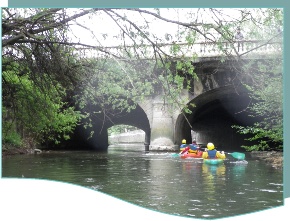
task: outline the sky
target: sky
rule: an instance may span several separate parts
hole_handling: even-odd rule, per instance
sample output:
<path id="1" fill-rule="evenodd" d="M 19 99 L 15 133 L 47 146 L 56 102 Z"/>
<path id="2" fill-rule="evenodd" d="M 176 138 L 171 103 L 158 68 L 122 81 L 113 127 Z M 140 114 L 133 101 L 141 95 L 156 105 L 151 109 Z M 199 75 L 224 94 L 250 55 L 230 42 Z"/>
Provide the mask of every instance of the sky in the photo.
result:
<path id="1" fill-rule="evenodd" d="M 104 11 L 97 11 L 95 16 L 87 15 L 70 22 L 71 36 L 73 42 L 80 42 L 87 45 L 104 47 L 113 46 L 124 44 L 120 37 L 121 33 L 120 28 Z M 184 31 L 184 27 L 169 22 L 163 21 L 153 16 L 144 14 L 140 15 L 139 13 L 133 12 L 126 10 L 118 10 L 119 14 L 126 17 L 130 20 L 135 22 L 139 27 L 141 25 L 145 27 L 148 23 L 148 33 L 150 33 L 150 39 L 154 40 L 154 43 L 173 43 L 171 42 L 185 43 L 186 41 L 183 34 L 182 38 L 177 36 L 177 33 L 181 33 Z M 212 18 L 212 14 L 209 13 L 209 9 L 199 8 L 172 8 L 168 9 L 164 8 L 160 8 L 159 11 L 160 15 L 165 18 L 170 20 L 174 20 L 186 23 L 194 22 L 205 23 L 215 23 L 216 18 Z M 240 17 L 239 8 L 227 8 L 218 10 L 225 14 L 219 14 L 223 21 L 234 21 Z M 91 50 L 85 50 L 86 56 L 100 56 L 99 52 L 94 52 Z M 134 43 L 126 36 L 126 45 L 131 45 Z M 157 14 L 157 10 L 152 8 L 146 8 L 146 10 Z M 69 9 L 69 13 L 75 14 L 77 9 Z M 212 33 L 212 36 L 216 36 L 217 33 Z M 140 44 L 144 42 L 139 41 L 135 41 Z M 203 42 L 205 38 L 198 40 Z M 144 44 L 150 44 L 147 40 Z M 169 48 L 163 49 L 168 51 L 171 49 Z"/>
<path id="2" fill-rule="evenodd" d="M 88 44 L 96 44 L 96 37 L 100 45 L 107 46 L 118 45 L 117 37 L 120 33 L 120 29 L 113 20 L 103 13 L 102 12 L 102 16 L 98 15 L 97 18 L 85 16 L 77 20 L 77 24 L 73 22 L 71 27 L 75 37 L 72 39 L 79 40 Z M 145 24 L 144 22 L 144 18 L 149 21 L 150 28 L 150 32 L 155 34 L 156 36 L 166 42 L 165 36 L 168 32 L 172 37 L 170 40 L 175 41 L 179 40 L 173 36 L 178 32 L 179 26 L 171 23 L 161 21 L 152 16 L 137 17 L 136 13 L 131 13 L 127 11 L 119 13 L 124 14 L 130 19 L 137 21 L 137 24 Z M 160 9 L 160 15 L 171 20 L 177 20 L 187 23 L 197 19 L 197 22 L 212 22 L 212 20 L 205 10 L 191 9 L 187 8 L 179 9 L 179 15 L 176 10 L 177 9 L 172 8 L 170 9 Z M 235 20 L 238 16 L 237 9 L 222 9 L 230 16 L 224 16 L 223 20 Z M 194 11 L 198 13 L 191 18 L 186 13 L 190 11 Z M 154 12 L 157 12 L 153 9 L 144 9 Z M 105 39 L 103 35 L 109 33 Z M 90 30 L 85 29 L 84 27 L 89 27 Z"/>

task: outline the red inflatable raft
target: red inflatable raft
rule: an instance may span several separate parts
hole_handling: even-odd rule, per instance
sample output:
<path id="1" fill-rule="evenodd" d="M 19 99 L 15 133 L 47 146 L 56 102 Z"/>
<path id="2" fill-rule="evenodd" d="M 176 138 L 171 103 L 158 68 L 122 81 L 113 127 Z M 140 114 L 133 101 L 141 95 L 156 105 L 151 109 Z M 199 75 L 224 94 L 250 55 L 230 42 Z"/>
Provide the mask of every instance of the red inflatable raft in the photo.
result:
<path id="1" fill-rule="evenodd" d="M 202 158 L 202 153 L 204 152 L 200 151 L 197 151 L 197 153 L 187 153 L 181 154 L 181 158 Z"/>

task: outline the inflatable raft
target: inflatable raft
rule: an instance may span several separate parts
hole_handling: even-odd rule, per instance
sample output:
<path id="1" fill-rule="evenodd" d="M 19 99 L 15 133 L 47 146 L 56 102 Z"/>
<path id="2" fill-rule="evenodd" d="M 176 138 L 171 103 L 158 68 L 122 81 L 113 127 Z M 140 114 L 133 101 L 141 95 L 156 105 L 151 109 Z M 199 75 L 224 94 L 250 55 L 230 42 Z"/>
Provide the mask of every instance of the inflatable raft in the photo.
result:
<path id="1" fill-rule="evenodd" d="M 202 153 L 204 152 L 201 151 L 196 152 L 198 153 L 192 153 L 188 152 L 190 153 L 181 154 L 180 157 L 184 159 L 187 158 L 202 158 Z"/>
<path id="2" fill-rule="evenodd" d="M 213 159 L 203 159 L 203 161 L 205 164 L 212 165 L 218 165 L 223 163 L 224 161 L 224 159 L 215 158 Z"/>

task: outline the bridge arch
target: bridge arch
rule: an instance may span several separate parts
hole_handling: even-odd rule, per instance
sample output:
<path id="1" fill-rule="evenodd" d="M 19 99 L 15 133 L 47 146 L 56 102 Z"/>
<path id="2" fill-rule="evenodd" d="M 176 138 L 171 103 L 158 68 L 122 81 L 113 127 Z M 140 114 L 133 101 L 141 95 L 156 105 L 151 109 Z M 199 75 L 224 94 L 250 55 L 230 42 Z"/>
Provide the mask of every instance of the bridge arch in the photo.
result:
<path id="1" fill-rule="evenodd" d="M 195 132 L 197 132 L 197 142 L 203 145 L 209 142 L 213 142 L 218 147 L 224 150 L 238 150 L 242 144 L 245 144 L 244 137 L 236 133 L 230 126 L 236 124 L 249 125 L 252 121 L 244 110 L 248 105 L 250 100 L 246 90 L 242 87 L 235 87 L 230 85 L 217 88 L 205 92 L 197 96 L 188 102 L 188 104 L 193 104 L 196 106 L 191 108 L 192 113 L 185 115 L 181 114 L 177 117 L 175 131 L 175 141 L 179 146 L 182 139 L 186 139 L 189 142 L 191 142 L 191 135 L 190 131 L 191 129 L 190 124 Z"/>
<path id="2" fill-rule="evenodd" d="M 145 139 L 144 141 L 145 149 L 148 149 L 150 142 L 151 129 L 147 115 L 139 104 L 135 109 L 129 112 L 124 111 L 122 112 L 116 112 L 106 113 L 100 112 L 97 117 L 95 117 L 92 123 L 92 128 L 88 128 L 86 129 L 82 126 L 78 126 L 76 129 L 72 139 L 73 145 L 78 149 L 89 149 L 93 150 L 106 151 L 109 145 L 108 138 L 108 128 L 113 127 L 111 126 L 117 125 L 124 124 L 133 126 L 139 128 L 145 132 Z M 90 138 L 90 134 L 93 130 L 93 134 Z"/>

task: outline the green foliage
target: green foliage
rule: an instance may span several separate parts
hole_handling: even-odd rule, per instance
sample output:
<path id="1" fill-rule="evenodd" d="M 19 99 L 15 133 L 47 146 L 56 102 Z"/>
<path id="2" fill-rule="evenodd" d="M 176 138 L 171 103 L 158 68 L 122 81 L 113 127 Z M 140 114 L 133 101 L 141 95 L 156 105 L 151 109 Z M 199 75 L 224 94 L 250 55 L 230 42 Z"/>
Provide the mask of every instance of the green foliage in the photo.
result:
<path id="1" fill-rule="evenodd" d="M 67 104 L 62 101 L 62 97 L 65 95 L 65 91 L 60 84 L 51 80 L 48 75 L 39 76 L 43 80 L 50 83 L 50 87 L 40 87 L 29 79 L 29 74 L 22 71 L 29 71 L 15 63 L 11 63 L 2 74 L 2 78 L 5 83 L 3 90 L 3 103 L 13 111 L 9 113 L 9 119 L 13 119 L 18 124 L 24 127 L 24 129 L 29 131 L 38 141 L 42 142 L 46 140 L 50 140 L 57 143 L 60 139 L 67 139 L 81 117 L 80 112 L 74 111 L 74 107 L 66 107 Z M 4 127 L 4 134 L 7 132 Z"/>
<path id="2" fill-rule="evenodd" d="M 21 147 L 22 143 L 22 140 L 20 135 L 16 131 L 16 123 L 9 119 L 7 119 L 7 115 L 8 113 L 6 108 L 4 107 L 2 107 L 2 144 L 8 144 L 8 146 L 17 147 Z"/>
<path id="3" fill-rule="evenodd" d="M 253 83 L 250 85 L 246 85 L 250 93 L 250 97 L 252 98 L 252 102 L 247 111 L 249 111 L 249 115 L 259 120 L 251 126 L 239 126 L 237 125 L 233 126 L 240 133 L 250 135 L 249 141 L 253 141 L 254 145 L 244 146 L 245 149 L 250 151 L 255 150 L 283 149 L 283 126 L 282 83 L 282 59 L 278 58 L 260 63 L 254 69 L 253 66 L 246 66 L 246 70 L 257 70 L 252 72 L 252 77 Z"/>
<path id="4" fill-rule="evenodd" d="M 153 86 L 150 80 L 152 72 L 148 71 L 150 67 L 150 64 L 145 64 L 141 62 L 133 63 L 129 63 L 118 61 L 111 59 L 105 59 L 93 60 L 84 62 L 89 62 L 83 70 L 87 75 L 81 79 L 83 86 L 79 88 L 80 92 L 75 96 L 78 106 L 85 112 L 93 114 L 90 107 L 93 105 L 99 108 L 104 112 L 111 109 L 129 112 L 136 107 L 136 103 L 141 101 L 153 92 Z M 100 110 L 96 110 L 94 114 L 98 114 Z"/>
<path id="5" fill-rule="evenodd" d="M 241 146 L 244 148 L 248 151 L 261 150 L 278 150 L 283 148 L 282 144 L 283 140 L 283 134 L 282 125 L 278 125 L 277 128 L 267 128 L 263 129 L 263 126 L 259 123 L 255 123 L 254 126 L 245 126 L 247 127 L 242 126 L 238 126 L 236 125 L 232 127 L 238 130 L 240 134 L 245 134 L 250 136 L 251 137 L 246 140 L 253 141 L 254 143 L 255 144 L 246 146 L 247 145 Z"/>
<path id="6" fill-rule="evenodd" d="M 180 45 L 176 44 L 173 44 L 170 49 L 170 50 L 173 55 L 177 55 L 180 50 Z"/>
<path id="7" fill-rule="evenodd" d="M 10 131 L 10 132 L 3 134 L 3 136 L 2 140 L 3 144 L 8 144 L 14 147 L 19 147 L 17 148 L 21 147 L 22 143 L 22 140 L 20 135 L 15 131 Z"/>

